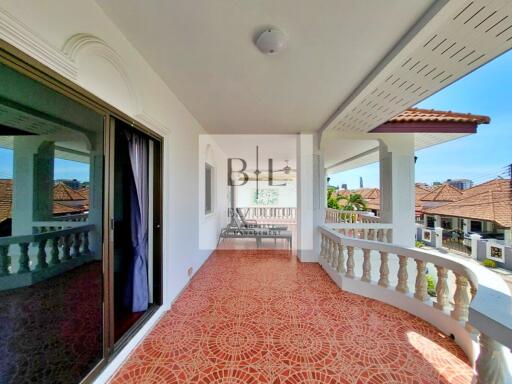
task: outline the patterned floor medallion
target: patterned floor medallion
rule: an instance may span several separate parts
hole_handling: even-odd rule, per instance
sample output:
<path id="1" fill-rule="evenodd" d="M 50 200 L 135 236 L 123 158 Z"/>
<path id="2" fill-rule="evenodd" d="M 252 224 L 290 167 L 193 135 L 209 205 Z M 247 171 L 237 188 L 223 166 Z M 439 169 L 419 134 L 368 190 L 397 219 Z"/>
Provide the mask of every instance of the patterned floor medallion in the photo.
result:
<path id="1" fill-rule="evenodd" d="M 342 291 L 336 286 L 317 264 L 297 262 L 295 256 L 285 251 L 257 250 L 218 250 L 208 260 L 170 310 L 111 380 L 113 384 L 132 383 L 247 384 L 367 384 L 471 384 L 472 371 L 464 354 L 455 343 L 423 320 L 386 304 Z"/>

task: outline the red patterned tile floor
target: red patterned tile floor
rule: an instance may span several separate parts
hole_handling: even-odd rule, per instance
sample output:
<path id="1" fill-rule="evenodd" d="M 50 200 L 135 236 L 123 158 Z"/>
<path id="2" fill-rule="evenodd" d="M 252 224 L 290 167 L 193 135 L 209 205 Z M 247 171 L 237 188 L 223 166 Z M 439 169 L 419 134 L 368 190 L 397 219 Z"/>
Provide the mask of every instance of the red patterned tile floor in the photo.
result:
<path id="1" fill-rule="evenodd" d="M 262 383 L 286 384 L 311 383 L 331 383 L 420 384 L 441 383 L 470 384 L 473 372 L 463 352 L 455 343 L 423 320 L 383 303 L 341 291 L 317 264 L 297 262 L 294 256 L 285 251 L 253 250 L 224 251 L 218 250 L 210 257 L 169 311 L 135 351 L 112 380 L 112 384 L 145 383 L 230 383 L 239 384 Z"/>

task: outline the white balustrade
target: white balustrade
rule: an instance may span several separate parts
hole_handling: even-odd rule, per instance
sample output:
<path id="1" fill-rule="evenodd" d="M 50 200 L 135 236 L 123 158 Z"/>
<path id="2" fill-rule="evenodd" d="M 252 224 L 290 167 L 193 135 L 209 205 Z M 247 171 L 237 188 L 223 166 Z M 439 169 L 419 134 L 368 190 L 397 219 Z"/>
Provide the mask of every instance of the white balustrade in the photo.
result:
<path id="1" fill-rule="evenodd" d="M 291 223 L 295 222 L 297 216 L 296 207 L 239 207 L 239 208 L 245 216 L 246 219 L 252 220 L 263 221 L 261 222 L 270 221 L 282 221 Z M 228 216 L 231 217 L 231 209 L 228 209 Z"/>
<path id="2" fill-rule="evenodd" d="M 15 287 L 22 280 L 16 279 L 14 275 L 20 275 L 44 271 L 45 276 L 51 276 L 51 270 L 58 267 L 59 265 L 75 258 L 81 258 L 93 254 L 89 248 L 89 233 L 94 230 L 94 225 L 82 225 L 71 228 L 44 232 L 31 235 L 14 236 L 4 237 L 0 238 L 0 286 L 5 287 Z M 12 261 L 17 258 L 17 265 Z"/>
<path id="3" fill-rule="evenodd" d="M 373 290 L 387 290 L 385 294 L 371 294 L 384 302 L 393 295 L 411 300 L 428 309 L 414 312 L 429 321 L 433 318 L 440 318 L 442 323 L 455 327 L 461 332 L 467 332 L 469 341 L 475 332 L 480 332 L 480 353 L 476 362 L 477 384 L 490 383 L 501 384 L 505 382 L 504 346 L 510 348 L 512 344 L 512 300 L 506 284 L 492 272 L 469 260 L 456 258 L 434 251 L 425 251 L 413 248 L 405 248 L 388 243 L 391 225 L 382 223 L 352 223 L 335 221 L 340 217 L 338 212 L 327 211 L 326 216 L 334 222 L 320 226 L 321 242 L 321 252 L 325 252 L 323 245 L 328 244 L 328 256 L 325 263 L 325 257 L 320 258 L 322 265 L 343 289 L 352 289 L 351 292 L 367 295 L 366 290 L 355 291 L 365 284 Z M 435 287 L 435 298 L 431 298 L 427 278 L 427 265 L 433 264 L 437 273 L 437 283 Z M 379 278 L 377 282 L 372 282 L 372 252 L 378 252 L 380 259 Z M 398 269 L 395 273 L 396 286 L 390 287 L 390 254 L 398 259 Z M 416 274 L 409 280 L 408 265 L 410 259 L 416 267 Z M 450 290 L 449 274 L 455 275 L 454 290 Z M 356 277 L 356 265 L 360 267 L 361 275 Z M 430 311 L 435 311 L 438 315 L 432 316 L 426 314 Z M 409 286 L 414 287 L 414 292 L 409 293 Z M 409 304 L 400 308 L 410 310 Z M 490 301 L 494 301 L 495 305 L 490 305 Z M 339 283 L 348 278 L 346 283 Z"/>

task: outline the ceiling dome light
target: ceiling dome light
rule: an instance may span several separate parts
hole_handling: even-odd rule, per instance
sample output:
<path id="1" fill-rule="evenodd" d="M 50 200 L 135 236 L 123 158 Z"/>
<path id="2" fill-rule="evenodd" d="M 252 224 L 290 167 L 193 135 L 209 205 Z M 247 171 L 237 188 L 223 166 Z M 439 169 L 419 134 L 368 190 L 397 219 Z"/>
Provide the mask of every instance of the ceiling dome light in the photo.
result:
<path id="1" fill-rule="evenodd" d="M 274 55 L 278 53 L 286 47 L 287 42 L 287 38 L 285 34 L 281 31 L 277 29 L 272 28 L 268 28 L 261 32 L 257 39 L 255 43 L 259 50 L 263 53 L 267 55 Z"/>

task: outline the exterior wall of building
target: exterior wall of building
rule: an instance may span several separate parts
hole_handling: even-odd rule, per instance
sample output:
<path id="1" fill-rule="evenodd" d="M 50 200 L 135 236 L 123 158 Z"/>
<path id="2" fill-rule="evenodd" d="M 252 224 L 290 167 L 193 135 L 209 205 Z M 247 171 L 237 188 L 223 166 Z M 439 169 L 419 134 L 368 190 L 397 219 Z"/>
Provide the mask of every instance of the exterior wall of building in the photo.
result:
<path id="1" fill-rule="evenodd" d="M 162 313 L 183 289 L 190 279 L 188 271 L 191 266 L 196 272 L 215 247 L 211 237 L 201 240 L 198 229 L 200 222 L 200 176 L 199 135 L 206 134 L 202 127 L 138 52 L 106 16 L 98 5 L 92 0 L 44 1 L 29 0 L 21 2 L 14 0 L 4 0 L 0 6 L 0 37 L 147 126 L 164 136 L 163 221 L 164 305 Z M 116 368 L 157 319 L 156 315 L 113 361 L 97 382 L 103 382 Z M 217 218 L 208 221 L 206 232 L 217 234 L 222 221 Z M 219 189 L 217 195 L 220 200 L 217 204 L 219 213 L 223 210 L 225 193 Z M 221 162 L 222 153 L 214 153 L 215 160 Z"/>

